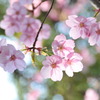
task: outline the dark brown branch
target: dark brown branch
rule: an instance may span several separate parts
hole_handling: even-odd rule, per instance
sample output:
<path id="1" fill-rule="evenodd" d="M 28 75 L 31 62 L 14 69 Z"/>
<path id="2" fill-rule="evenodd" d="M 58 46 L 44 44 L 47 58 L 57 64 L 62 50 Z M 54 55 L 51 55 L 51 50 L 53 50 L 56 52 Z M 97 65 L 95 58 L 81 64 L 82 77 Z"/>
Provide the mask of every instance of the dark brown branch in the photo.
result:
<path id="1" fill-rule="evenodd" d="M 40 32 L 46 19 L 48 16 L 53 6 L 54 2 L 54 0 L 52 0 L 52 2 L 51 6 L 44 19 L 43 22 L 42 22 L 40 27 L 37 33 L 35 40 L 33 44 L 33 53 L 35 49 L 34 50 L 38 37 Z"/>

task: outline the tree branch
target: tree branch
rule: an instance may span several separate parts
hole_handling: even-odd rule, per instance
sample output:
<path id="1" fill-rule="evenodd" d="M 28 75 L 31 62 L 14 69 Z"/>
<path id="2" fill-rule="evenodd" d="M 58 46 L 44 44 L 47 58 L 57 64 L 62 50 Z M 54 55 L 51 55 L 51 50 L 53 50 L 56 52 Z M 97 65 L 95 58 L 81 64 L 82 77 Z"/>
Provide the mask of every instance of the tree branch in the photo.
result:
<path id="1" fill-rule="evenodd" d="M 37 33 L 35 40 L 33 44 L 33 53 L 35 50 L 35 46 L 40 32 L 46 19 L 48 16 L 53 6 L 54 2 L 54 0 L 52 0 L 52 2 L 51 6 L 44 19 L 43 22 L 42 22 L 40 27 Z"/>

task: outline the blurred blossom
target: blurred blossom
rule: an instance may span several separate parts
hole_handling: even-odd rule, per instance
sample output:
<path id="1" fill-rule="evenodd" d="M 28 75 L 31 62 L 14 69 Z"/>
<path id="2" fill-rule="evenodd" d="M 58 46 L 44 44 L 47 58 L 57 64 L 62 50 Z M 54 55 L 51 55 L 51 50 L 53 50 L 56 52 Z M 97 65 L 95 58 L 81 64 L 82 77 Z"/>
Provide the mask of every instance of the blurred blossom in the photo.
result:
<path id="1" fill-rule="evenodd" d="M 96 61 L 94 55 L 93 57 L 93 53 L 92 55 L 87 48 L 83 49 L 82 48 L 80 55 L 81 53 L 81 55 L 83 58 L 83 60 L 82 60 L 84 64 L 85 68 L 84 66 L 84 70 L 87 70 L 87 67 L 95 63 Z"/>
<path id="2" fill-rule="evenodd" d="M 13 17 L 14 19 L 18 21 L 22 21 L 27 13 L 27 10 L 22 6 L 21 6 L 19 2 L 14 2 L 16 3 L 12 3 L 14 4 L 6 10 L 6 14 Z"/>
<path id="3" fill-rule="evenodd" d="M 39 39 L 40 40 L 44 39 L 48 39 L 49 38 L 51 34 L 50 33 L 50 29 L 51 29 L 49 25 L 48 24 L 44 24 L 40 32 L 38 40 Z"/>
<path id="4" fill-rule="evenodd" d="M 40 7 L 43 12 L 44 10 L 44 12 L 49 10 L 51 3 L 50 5 L 50 1 L 46 1 L 42 3 Z"/>
<path id="5" fill-rule="evenodd" d="M 20 30 L 19 25 L 20 27 L 20 22 L 19 22 L 16 20 L 11 16 L 6 15 L 5 17 L 4 15 L 4 19 L 1 21 L 0 26 L 2 29 L 5 29 L 5 34 L 9 36 L 12 36 L 15 32 L 19 32 Z"/>
<path id="6" fill-rule="evenodd" d="M 25 4 L 32 4 L 33 0 L 19 0 L 20 4 L 24 5 Z"/>
<path id="7" fill-rule="evenodd" d="M 14 3 L 20 1 L 18 0 L 9 0 L 10 5 L 12 5 Z"/>
<path id="8" fill-rule="evenodd" d="M 34 74 L 33 77 L 33 81 L 34 81 L 38 83 L 39 83 L 43 82 L 43 78 L 39 72 L 38 72 Z"/>
<path id="9" fill-rule="evenodd" d="M 27 96 L 27 100 L 38 100 L 38 99 L 41 94 L 39 90 L 32 90 L 34 91 L 30 91 Z"/>
<path id="10" fill-rule="evenodd" d="M 90 88 L 86 90 L 88 91 L 85 92 L 84 100 L 99 100 L 99 95 L 94 89 Z"/>
<path id="11" fill-rule="evenodd" d="M 95 46 L 97 53 L 100 53 L 100 47 L 99 46 Z"/>

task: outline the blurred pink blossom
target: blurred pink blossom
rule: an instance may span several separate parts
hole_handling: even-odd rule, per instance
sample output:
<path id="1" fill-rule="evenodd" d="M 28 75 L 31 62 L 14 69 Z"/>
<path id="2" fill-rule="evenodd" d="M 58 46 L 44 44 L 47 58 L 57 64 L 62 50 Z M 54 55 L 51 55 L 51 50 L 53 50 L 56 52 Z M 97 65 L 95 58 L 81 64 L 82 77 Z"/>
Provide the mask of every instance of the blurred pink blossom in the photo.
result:
<path id="1" fill-rule="evenodd" d="M 19 22 L 12 17 L 7 15 L 3 17 L 5 18 L 1 21 L 0 26 L 2 29 L 5 29 L 5 34 L 9 36 L 11 36 L 16 32 L 20 32 L 20 27 L 19 29 L 20 25 L 20 22 Z"/>
<path id="2" fill-rule="evenodd" d="M 20 40 L 22 42 L 28 47 L 31 47 L 35 39 L 36 35 L 36 33 L 34 34 L 35 33 L 31 34 L 29 33 L 25 33 L 21 35 Z"/>
<path id="3" fill-rule="evenodd" d="M 2 49 L 2 53 L 0 55 L 0 64 L 1 66 L 4 70 L 12 73 L 13 72 L 17 69 L 21 71 L 26 67 L 26 64 L 23 59 L 24 59 L 24 54 L 20 51 L 15 49 L 15 47 L 13 45 L 7 44 L 7 46 L 3 46 L 1 47 Z"/>
<path id="4" fill-rule="evenodd" d="M 84 100 L 99 100 L 99 95 L 94 89 L 90 88 L 86 90 L 88 91 L 85 92 Z"/>
<path id="5" fill-rule="evenodd" d="M 15 19 L 15 20 L 22 21 L 27 13 L 27 9 L 26 11 L 25 7 L 21 6 L 19 2 L 14 2 L 16 3 L 13 3 L 11 7 L 10 7 L 6 10 L 6 14 L 9 15 Z"/>
<path id="6" fill-rule="evenodd" d="M 19 3 L 23 5 L 28 4 L 32 4 L 34 0 L 19 0 Z"/>
<path id="7" fill-rule="evenodd" d="M 95 56 L 94 58 L 93 54 L 90 53 L 88 49 L 84 49 L 80 51 L 82 52 L 80 53 L 83 58 L 83 60 L 82 60 L 85 66 L 87 67 L 95 63 Z M 84 66 L 84 68 L 85 68 L 85 67 Z"/>
<path id="8" fill-rule="evenodd" d="M 40 72 L 36 72 L 38 73 L 35 73 L 33 77 L 33 81 L 40 83 L 43 81 L 43 77 L 41 76 Z"/>
<path id="9" fill-rule="evenodd" d="M 39 29 L 41 24 L 40 20 L 29 17 L 26 17 L 22 22 L 21 26 L 20 27 L 22 33 L 31 34 L 36 34 L 38 30 Z"/>
<path id="10" fill-rule="evenodd" d="M 47 39 L 50 37 L 50 29 L 51 29 L 49 25 L 48 24 L 44 24 L 40 32 L 38 40 Z"/>
<path id="11" fill-rule="evenodd" d="M 27 96 L 27 100 L 38 100 L 38 98 L 39 98 L 41 94 L 39 90 L 32 90 L 34 91 L 30 91 Z"/>
<path id="12" fill-rule="evenodd" d="M 12 6 L 12 4 L 19 1 L 20 0 L 9 0 L 10 5 Z"/>
<path id="13" fill-rule="evenodd" d="M 0 42 L 0 54 L 2 54 L 2 46 L 5 46 L 6 44 L 6 39 L 1 39 Z"/>

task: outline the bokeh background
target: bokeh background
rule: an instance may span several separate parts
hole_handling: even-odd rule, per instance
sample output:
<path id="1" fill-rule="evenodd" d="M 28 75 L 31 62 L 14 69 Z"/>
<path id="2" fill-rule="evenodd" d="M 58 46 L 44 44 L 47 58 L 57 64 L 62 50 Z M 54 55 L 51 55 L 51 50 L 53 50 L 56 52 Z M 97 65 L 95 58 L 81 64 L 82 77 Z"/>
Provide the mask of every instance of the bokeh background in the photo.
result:
<path id="1" fill-rule="evenodd" d="M 91 47 L 87 41 L 88 40 L 79 39 L 75 41 L 76 44 L 75 51 L 80 53 L 83 57 L 83 61 L 84 67 L 83 71 L 79 73 L 76 73 L 73 78 L 68 77 L 65 73 L 63 79 L 59 82 L 53 82 L 53 81 L 49 79 L 45 80 L 40 76 L 39 71 L 42 67 L 42 63 L 41 63 L 44 58 L 44 56 L 36 56 L 35 60 L 35 64 L 32 63 L 32 59 L 29 52 L 26 55 L 25 60 L 27 64 L 27 68 L 22 72 L 18 71 L 16 71 L 12 74 L 5 72 L 0 66 L 0 100 L 100 100 L 100 47 L 95 46 Z M 65 21 L 69 15 L 74 14 L 87 17 L 94 16 L 96 8 L 90 3 L 90 0 L 55 0 L 55 2 L 54 6 L 47 19 L 45 23 L 49 24 L 51 27 L 51 35 L 49 39 L 47 40 L 43 40 L 43 46 L 49 48 L 47 49 L 51 50 L 51 45 L 53 40 L 56 35 L 61 33 L 65 34 L 67 38 L 70 38 L 68 32 L 69 32 L 69 28 L 65 26 Z M 51 0 L 49 0 L 49 3 L 45 3 L 42 7 L 38 9 L 34 17 L 41 20 L 43 19 L 51 3 Z M 12 37 L 5 36 L 5 32 L 4 30 L 0 28 L 0 38 L 4 38 L 3 37 L 7 39 L 8 43 L 14 44 L 16 46 L 20 46 L 17 44 L 21 43 L 19 41 L 18 35 L 16 35 Z M 10 4 L 8 0 L 0 0 L 0 21 L 2 20 L 4 15 L 5 15 L 6 11 Z M 97 19 L 98 19 L 99 22 L 99 16 Z M 15 0 L 10 0 L 13 1 Z"/>

